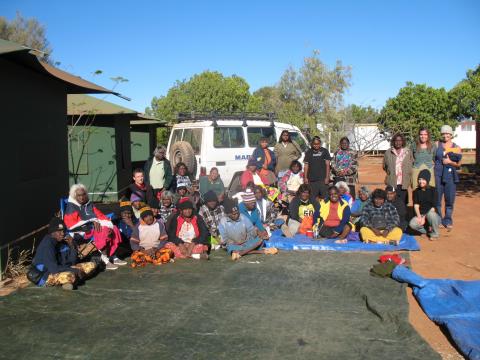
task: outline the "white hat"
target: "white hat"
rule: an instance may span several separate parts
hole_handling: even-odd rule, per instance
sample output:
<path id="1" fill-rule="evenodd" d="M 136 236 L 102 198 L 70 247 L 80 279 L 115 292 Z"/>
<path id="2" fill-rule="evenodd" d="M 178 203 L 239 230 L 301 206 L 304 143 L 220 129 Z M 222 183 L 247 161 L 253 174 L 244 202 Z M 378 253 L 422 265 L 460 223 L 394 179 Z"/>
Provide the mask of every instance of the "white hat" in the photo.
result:
<path id="1" fill-rule="evenodd" d="M 447 125 L 443 125 L 441 128 L 441 134 L 443 134 L 447 133 L 453 135 L 453 131 L 451 126 Z"/>

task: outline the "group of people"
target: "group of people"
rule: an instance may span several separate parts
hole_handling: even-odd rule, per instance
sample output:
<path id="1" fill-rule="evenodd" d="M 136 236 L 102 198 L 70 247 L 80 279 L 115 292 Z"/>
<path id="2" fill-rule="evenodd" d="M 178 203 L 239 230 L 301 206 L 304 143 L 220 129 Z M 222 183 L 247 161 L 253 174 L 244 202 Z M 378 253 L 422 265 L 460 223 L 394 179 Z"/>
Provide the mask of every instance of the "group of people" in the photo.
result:
<path id="1" fill-rule="evenodd" d="M 81 184 L 72 185 L 63 218 L 55 218 L 50 222 L 48 233 L 37 249 L 28 279 L 39 285 L 61 285 L 65 288 L 72 288 L 99 267 L 112 270 L 128 263 L 119 257 L 122 249 L 131 253 L 132 267 L 166 263 L 175 258 L 208 259 L 210 252 L 224 247 L 234 261 L 249 253 L 276 254 L 278 249 L 264 246 L 274 230 L 280 229 L 283 236 L 290 237 L 301 234 L 318 239 L 333 239 L 337 242 L 347 242 L 352 231 L 356 231 L 363 242 L 398 244 L 405 229 L 427 234 L 432 239 L 439 237 L 439 225 L 452 228 L 452 216 L 455 191 L 461 159 L 461 150 L 452 140 L 454 132 L 447 124 L 441 128 L 442 140 L 434 144 L 427 129 L 421 129 L 414 145 L 408 148 L 402 134 L 393 135 L 391 148 L 385 153 L 383 167 L 386 173 L 386 188 L 371 191 L 362 186 L 356 195 L 355 187 L 358 181 L 358 162 L 356 152 L 351 149 L 349 139 L 343 137 L 332 157 L 319 138 L 314 136 L 301 164 L 302 150 L 292 139 L 288 131 L 283 131 L 272 152 L 269 148 L 269 139 L 261 138 L 240 179 L 241 191 L 228 197 L 217 168 L 211 168 L 209 174 L 195 181 L 184 163 L 178 163 L 173 170 L 169 161 L 165 157 L 166 149 L 162 146 L 156 147 L 153 158 L 146 162 L 144 169 L 135 169 L 127 194 L 120 202 L 120 216 L 114 221 L 89 200 L 87 189 Z M 407 219 L 408 187 L 413 187 L 413 218 Z M 443 196 L 445 200 L 445 214 L 441 212 Z"/>

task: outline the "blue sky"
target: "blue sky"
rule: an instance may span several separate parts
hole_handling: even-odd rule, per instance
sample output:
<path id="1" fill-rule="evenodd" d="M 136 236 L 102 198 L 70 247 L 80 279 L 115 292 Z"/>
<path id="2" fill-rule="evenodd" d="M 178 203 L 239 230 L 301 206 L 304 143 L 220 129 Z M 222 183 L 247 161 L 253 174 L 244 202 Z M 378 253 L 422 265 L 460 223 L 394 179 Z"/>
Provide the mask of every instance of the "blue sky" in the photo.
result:
<path id="1" fill-rule="evenodd" d="M 346 96 L 347 103 L 370 105 L 379 108 L 408 81 L 449 89 L 464 76 L 466 70 L 480 64 L 480 0 L 452 0 L 304 1 L 159 1 L 93 0 L 71 1 L 5 0 L 0 3 L 0 15 L 12 19 L 18 10 L 26 17 L 35 17 L 47 27 L 47 36 L 53 48 L 53 58 L 61 63 L 60 68 L 107 87 L 114 86 L 109 77 L 121 76 L 130 80 L 116 88 L 123 94 L 132 98 L 131 103 L 111 96 L 108 100 L 141 111 L 150 105 L 151 97 L 165 95 L 176 80 L 186 79 L 204 70 L 217 70 L 226 75 L 236 74 L 246 79 L 253 91 L 263 86 L 275 84 L 289 64 L 297 67 L 315 50 L 319 50 L 321 59 L 332 66 L 337 58 L 352 68 L 352 85 Z M 91 74 L 99 68 L 105 73 L 98 77 Z"/>

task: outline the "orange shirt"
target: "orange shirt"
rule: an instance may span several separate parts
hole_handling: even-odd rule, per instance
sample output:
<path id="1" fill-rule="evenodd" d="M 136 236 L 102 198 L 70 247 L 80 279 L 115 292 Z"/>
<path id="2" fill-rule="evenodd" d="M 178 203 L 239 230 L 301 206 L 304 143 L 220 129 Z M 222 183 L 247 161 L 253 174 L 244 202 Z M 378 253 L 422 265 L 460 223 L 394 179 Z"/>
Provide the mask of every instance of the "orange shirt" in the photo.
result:
<path id="1" fill-rule="evenodd" d="M 330 210 L 327 218 L 324 223 L 326 227 L 335 227 L 339 226 L 341 221 L 338 215 L 338 208 L 339 204 L 338 202 L 334 203 L 330 202 Z"/>

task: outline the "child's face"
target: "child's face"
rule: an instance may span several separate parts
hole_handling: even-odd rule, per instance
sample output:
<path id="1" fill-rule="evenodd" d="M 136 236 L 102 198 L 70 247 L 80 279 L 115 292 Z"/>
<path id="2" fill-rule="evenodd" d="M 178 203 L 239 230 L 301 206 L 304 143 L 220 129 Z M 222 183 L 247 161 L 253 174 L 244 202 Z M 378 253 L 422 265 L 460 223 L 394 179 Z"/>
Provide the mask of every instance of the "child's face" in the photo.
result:
<path id="1" fill-rule="evenodd" d="M 263 194 L 261 190 L 260 189 L 256 189 L 258 190 L 255 190 L 255 197 L 258 201 L 259 200 L 263 199 Z"/>
<path id="2" fill-rule="evenodd" d="M 133 207 L 138 210 L 140 209 L 142 205 L 141 201 L 133 201 L 132 204 Z"/>
<path id="3" fill-rule="evenodd" d="M 368 199 L 368 195 L 367 194 L 363 192 L 359 192 L 359 197 L 362 201 L 366 201 Z"/>
<path id="4" fill-rule="evenodd" d="M 215 209 L 217 205 L 217 201 L 210 201 L 206 203 L 207 207 L 211 210 Z"/>
<path id="5" fill-rule="evenodd" d="M 297 165 L 293 165 L 292 168 L 292 172 L 296 174 L 300 171 L 300 167 Z"/>
<path id="6" fill-rule="evenodd" d="M 166 198 L 162 199 L 162 202 L 163 206 L 168 207 L 170 206 L 172 202 L 170 198 Z"/>
<path id="7" fill-rule="evenodd" d="M 425 188 L 427 185 L 427 181 L 425 179 L 419 178 L 418 181 L 418 186 L 421 188 Z"/>
<path id="8" fill-rule="evenodd" d="M 147 225 L 152 225 L 154 221 L 154 217 L 152 215 L 148 215 L 144 217 L 143 220 Z"/>
<path id="9" fill-rule="evenodd" d="M 178 189 L 177 188 L 177 193 L 181 196 L 185 196 L 187 192 L 187 189 L 183 187 L 182 187 Z"/>
<path id="10" fill-rule="evenodd" d="M 133 214 L 132 213 L 130 210 L 124 210 L 126 211 L 122 211 L 121 214 L 122 219 L 131 220 Z"/>

